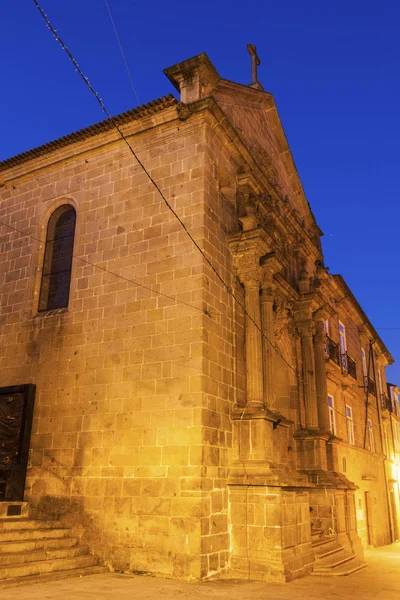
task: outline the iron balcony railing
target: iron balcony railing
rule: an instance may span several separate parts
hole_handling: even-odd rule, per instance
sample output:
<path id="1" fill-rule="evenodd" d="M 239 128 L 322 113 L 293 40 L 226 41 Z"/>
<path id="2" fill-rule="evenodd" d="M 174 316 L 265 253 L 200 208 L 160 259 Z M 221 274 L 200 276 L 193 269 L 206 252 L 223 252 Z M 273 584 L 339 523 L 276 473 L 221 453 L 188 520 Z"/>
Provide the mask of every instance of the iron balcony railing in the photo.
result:
<path id="1" fill-rule="evenodd" d="M 356 361 L 353 359 L 346 353 L 345 355 L 341 355 L 346 357 L 347 373 L 349 375 L 356 380 L 357 378 L 356 365 Z M 343 362 L 342 360 L 342 364 L 343 366 Z M 343 373 L 344 371 L 342 367 Z"/>
<path id="2" fill-rule="evenodd" d="M 365 393 L 368 389 L 368 393 L 372 394 L 376 396 L 376 392 L 375 383 L 370 377 L 366 376 L 364 376 L 364 385 Z"/>
<path id="3" fill-rule="evenodd" d="M 326 357 L 334 362 L 338 365 L 340 365 L 340 358 L 339 345 L 332 340 L 329 336 L 326 336 L 325 351 L 325 353 Z"/>
<path id="4" fill-rule="evenodd" d="M 355 379 L 357 379 L 356 368 L 356 361 L 349 356 L 347 352 L 340 355 L 341 361 L 341 365 L 342 373 L 345 375 L 349 375 Z"/>
<path id="5" fill-rule="evenodd" d="M 381 399 L 381 406 L 382 410 L 391 410 L 391 403 L 388 397 L 385 393 L 381 393 L 380 397 Z"/>
<path id="6" fill-rule="evenodd" d="M 357 379 L 356 365 L 356 361 L 350 357 L 347 353 L 340 353 L 340 349 L 339 345 L 335 342 L 328 336 L 326 336 L 325 349 L 325 355 L 327 359 L 332 360 L 336 364 L 341 367 L 342 373 L 345 375 L 349 375 L 355 379 Z"/>

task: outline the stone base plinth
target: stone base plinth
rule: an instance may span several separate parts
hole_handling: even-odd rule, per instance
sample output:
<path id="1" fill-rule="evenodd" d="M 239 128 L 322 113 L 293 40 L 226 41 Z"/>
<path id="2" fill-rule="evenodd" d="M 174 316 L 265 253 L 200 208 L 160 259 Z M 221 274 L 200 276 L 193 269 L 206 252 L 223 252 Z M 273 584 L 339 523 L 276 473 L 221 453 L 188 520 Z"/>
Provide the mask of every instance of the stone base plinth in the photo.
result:
<path id="1" fill-rule="evenodd" d="M 327 535 L 337 535 L 339 543 L 346 549 L 353 552 L 359 557 L 363 558 L 363 550 L 361 540 L 357 532 L 355 505 L 354 495 L 356 486 L 346 478 L 343 474 L 332 471 L 312 471 L 307 474 L 314 485 L 310 493 L 311 520 L 313 527 L 323 531 Z"/>
<path id="2" fill-rule="evenodd" d="M 259 485 L 245 485 L 229 484 L 232 548 L 230 575 L 242 579 L 255 579 L 267 581 L 289 581 L 308 574 L 313 568 L 314 556 L 311 546 L 311 532 L 309 506 L 309 495 L 307 490 Z"/>

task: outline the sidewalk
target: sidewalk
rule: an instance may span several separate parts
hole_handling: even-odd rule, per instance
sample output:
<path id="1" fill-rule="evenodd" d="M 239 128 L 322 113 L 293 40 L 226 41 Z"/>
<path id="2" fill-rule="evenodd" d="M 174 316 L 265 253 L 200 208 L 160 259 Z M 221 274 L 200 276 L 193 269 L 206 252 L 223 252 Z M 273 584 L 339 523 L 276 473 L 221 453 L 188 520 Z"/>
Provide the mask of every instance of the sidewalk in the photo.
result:
<path id="1" fill-rule="evenodd" d="M 316 577 L 310 576 L 287 584 L 226 580 L 201 583 L 190 583 L 151 577 L 124 575 L 112 573 L 64 580 L 41 584 L 29 585 L 1 590 L 0 594 L 1 600 L 77 600 L 107 600 L 114 598 L 121 600 L 146 600 L 160 597 L 164 600 L 174 600 L 178 597 L 198 600 L 218 599 L 241 600 L 314 600 L 318 599 L 331 600 L 346 599 L 361 600 L 373 598 L 377 600 L 398 600 L 400 596 L 400 542 L 392 545 L 366 551 L 365 558 L 368 565 L 366 570 L 347 577 Z"/>

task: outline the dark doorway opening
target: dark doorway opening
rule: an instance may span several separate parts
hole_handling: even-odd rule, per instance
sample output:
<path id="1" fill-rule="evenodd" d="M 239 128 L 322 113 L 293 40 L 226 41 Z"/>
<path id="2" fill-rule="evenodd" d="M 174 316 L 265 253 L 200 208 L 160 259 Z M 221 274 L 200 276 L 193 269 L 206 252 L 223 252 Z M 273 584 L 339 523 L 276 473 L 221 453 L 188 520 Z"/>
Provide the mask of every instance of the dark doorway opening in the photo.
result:
<path id="1" fill-rule="evenodd" d="M 23 501 L 32 423 L 35 392 L 35 386 L 30 384 L 16 386 L 4 387 L 0 388 L 0 501 Z"/>

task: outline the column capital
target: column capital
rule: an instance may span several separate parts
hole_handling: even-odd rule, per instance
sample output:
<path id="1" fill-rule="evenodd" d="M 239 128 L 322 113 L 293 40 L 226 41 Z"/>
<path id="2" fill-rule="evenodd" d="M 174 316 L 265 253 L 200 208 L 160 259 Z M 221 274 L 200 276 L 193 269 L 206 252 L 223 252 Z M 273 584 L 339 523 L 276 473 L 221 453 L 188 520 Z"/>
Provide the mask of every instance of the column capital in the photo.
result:
<path id="1" fill-rule="evenodd" d="M 299 332 L 302 337 L 311 336 L 315 335 L 315 325 L 313 321 L 311 320 L 307 320 L 303 321 L 296 321 L 296 326 Z"/>
<path id="2" fill-rule="evenodd" d="M 260 285 L 262 278 L 262 270 L 260 262 L 261 257 L 268 253 L 268 248 L 263 231 L 257 228 L 253 230 L 239 233 L 228 237 L 229 246 L 233 259 L 236 272 L 239 278 L 244 285 Z"/>

